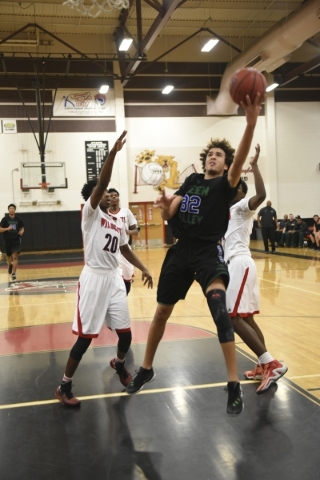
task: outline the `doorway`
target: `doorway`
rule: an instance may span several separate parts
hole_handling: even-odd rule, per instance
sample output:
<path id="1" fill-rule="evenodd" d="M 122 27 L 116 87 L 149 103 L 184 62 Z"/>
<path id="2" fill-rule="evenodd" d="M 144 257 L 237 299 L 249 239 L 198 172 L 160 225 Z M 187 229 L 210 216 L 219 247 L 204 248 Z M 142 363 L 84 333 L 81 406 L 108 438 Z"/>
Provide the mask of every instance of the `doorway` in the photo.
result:
<path id="1" fill-rule="evenodd" d="M 161 216 L 161 209 L 155 208 L 152 202 L 133 202 L 129 203 L 129 207 L 138 220 L 140 228 L 140 240 L 142 245 L 150 247 L 163 246 L 165 237 L 164 224 L 163 220 Z"/>

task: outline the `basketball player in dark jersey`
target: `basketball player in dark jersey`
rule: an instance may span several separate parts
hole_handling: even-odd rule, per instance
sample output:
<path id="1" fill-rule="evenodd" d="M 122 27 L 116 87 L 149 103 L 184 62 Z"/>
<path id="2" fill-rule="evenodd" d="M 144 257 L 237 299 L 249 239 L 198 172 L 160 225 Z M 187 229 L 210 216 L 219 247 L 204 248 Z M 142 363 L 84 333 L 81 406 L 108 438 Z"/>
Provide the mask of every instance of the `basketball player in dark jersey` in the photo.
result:
<path id="1" fill-rule="evenodd" d="M 211 313 L 216 325 L 228 372 L 228 394 L 227 413 L 232 414 L 240 414 L 243 408 L 242 393 L 238 377 L 233 327 L 226 308 L 225 290 L 228 284 L 228 271 L 223 258 L 223 250 L 219 242 L 228 228 L 229 206 L 236 194 L 243 165 L 248 155 L 263 98 L 257 95 L 254 103 L 247 97 L 247 105 L 241 104 L 245 110 L 247 123 L 241 142 L 235 155 L 234 150 L 226 140 L 215 140 L 210 143 L 200 156 L 205 174 L 191 174 L 173 197 L 166 197 L 164 193 L 156 202 L 161 210 L 162 218 L 168 221 L 178 242 L 169 249 L 161 269 L 157 295 L 158 306 L 150 328 L 143 365 L 126 389 L 129 394 L 135 393 L 142 389 L 144 384 L 154 379 L 155 375 L 152 366 L 156 350 L 165 330 L 166 323 L 178 301 L 185 298 L 187 292 L 195 279 L 199 283 L 206 298 Z"/>

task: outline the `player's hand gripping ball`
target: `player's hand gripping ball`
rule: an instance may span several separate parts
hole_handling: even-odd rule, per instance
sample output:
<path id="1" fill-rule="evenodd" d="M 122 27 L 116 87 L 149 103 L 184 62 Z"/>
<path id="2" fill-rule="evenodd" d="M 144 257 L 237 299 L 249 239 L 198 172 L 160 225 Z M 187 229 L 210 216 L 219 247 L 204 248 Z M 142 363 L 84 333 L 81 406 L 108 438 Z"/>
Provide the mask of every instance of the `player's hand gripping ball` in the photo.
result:
<path id="1" fill-rule="evenodd" d="M 246 95 L 249 95 L 252 104 L 253 104 L 257 94 L 259 92 L 261 97 L 266 93 L 267 83 L 264 75 L 257 70 L 253 68 L 244 68 L 237 71 L 234 75 L 231 80 L 229 89 L 232 100 L 239 105 L 242 101 L 246 106 Z"/>

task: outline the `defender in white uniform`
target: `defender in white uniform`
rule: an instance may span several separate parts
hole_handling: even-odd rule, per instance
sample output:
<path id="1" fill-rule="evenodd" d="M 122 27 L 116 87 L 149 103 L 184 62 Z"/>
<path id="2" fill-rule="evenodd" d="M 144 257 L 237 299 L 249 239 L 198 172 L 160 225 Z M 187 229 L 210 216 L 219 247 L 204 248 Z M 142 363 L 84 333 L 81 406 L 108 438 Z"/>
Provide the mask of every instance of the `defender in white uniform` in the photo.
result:
<path id="1" fill-rule="evenodd" d="M 152 288 L 152 278 L 146 268 L 131 250 L 127 244 L 126 232 L 122 221 L 107 213 L 110 206 L 110 196 L 106 189 L 109 183 L 116 154 L 122 147 L 125 142 L 125 131 L 116 142 L 104 164 L 98 180 L 92 180 L 84 185 L 81 193 L 86 202 L 83 210 L 82 227 L 85 256 L 85 265 L 81 273 L 78 284 L 76 302 L 76 308 L 72 330 L 79 337 L 71 350 L 62 381 L 54 394 L 65 406 L 78 407 L 81 402 L 72 394 L 72 378 L 82 358 L 93 338 L 98 337 L 104 321 L 109 328 L 116 331 L 119 339 L 117 347 L 117 356 L 110 361 L 110 365 L 119 376 L 120 381 L 125 387 L 129 384 L 132 378 L 124 366 L 125 356 L 129 349 L 132 338 L 125 286 L 120 272 L 118 259 L 120 250 L 127 260 L 142 271 L 142 279 Z"/>
<path id="2" fill-rule="evenodd" d="M 248 199 L 244 198 L 248 189 L 246 183 L 242 180 L 230 211 L 230 216 L 228 229 L 225 235 L 225 253 L 224 257 L 229 269 L 230 280 L 227 290 L 226 301 L 228 313 L 232 320 L 235 331 L 241 338 L 258 357 L 258 363 L 252 371 L 246 371 L 244 375 L 248 379 L 261 379 L 261 383 L 257 390 L 258 395 L 265 392 L 269 387 L 286 373 L 287 369 L 285 364 L 274 359 L 267 350 L 262 332 L 252 317 L 260 311 L 259 292 L 256 267 L 252 258 L 249 246 L 253 223 L 254 212 L 266 197 L 265 187 L 257 164 L 260 151 L 259 145 L 257 145 L 255 155 L 250 162 L 255 183 L 256 195 Z"/>
<path id="3" fill-rule="evenodd" d="M 115 188 L 110 188 L 109 191 L 111 198 L 111 205 L 109 209 L 109 213 L 114 216 L 121 220 L 124 224 L 127 237 L 128 244 L 130 244 L 130 235 L 138 235 L 137 223 L 136 219 L 130 209 L 124 207 L 120 207 L 119 193 Z M 134 266 L 126 260 L 126 258 L 119 252 L 119 263 L 122 273 L 123 279 L 125 283 L 127 294 L 130 292 L 132 279 L 134 275 Z"/>

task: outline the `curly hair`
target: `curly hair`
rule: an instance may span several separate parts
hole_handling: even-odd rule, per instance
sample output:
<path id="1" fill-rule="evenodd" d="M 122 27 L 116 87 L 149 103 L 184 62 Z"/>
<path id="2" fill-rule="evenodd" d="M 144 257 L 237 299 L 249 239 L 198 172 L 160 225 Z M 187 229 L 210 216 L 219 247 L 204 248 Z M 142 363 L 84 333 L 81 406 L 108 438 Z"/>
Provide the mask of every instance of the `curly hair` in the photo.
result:
<path id="1" fill-rule="evenodd" d="M 240 179 L 240 185 L 241 183 L 243 193 L 246 195 L 248 191 L 248 186 L 246 182 L 244 180 Z"/>
<path id="2" fill-rule="evenodd" d="M 98 183 L 98 178 L 91 180 L 85 184 L 84 183 L 83 187 L 81 191 L 81 195 L 86 202 L 91 195 L 93 190 L 97 185 Z"/>
<path id="3" fill-rule="evenodd" d="M 228 170 L 231 165 L 233 161 L 234 157 L 235 149 L 231 147 L 230 142 L 225 139 L 211 139 L 211 142 L 207 145 L 206 149 L 204 149 L 200 155 L 200 161 L 202 162 L 202 166 L 204 173 L 205 171 L 205 162 L 209 151 L 213 148 L 218 148 L 222 149 L 225 153 L 226 157 L 225 160 L 225 164 L 228 166 Z"/>

